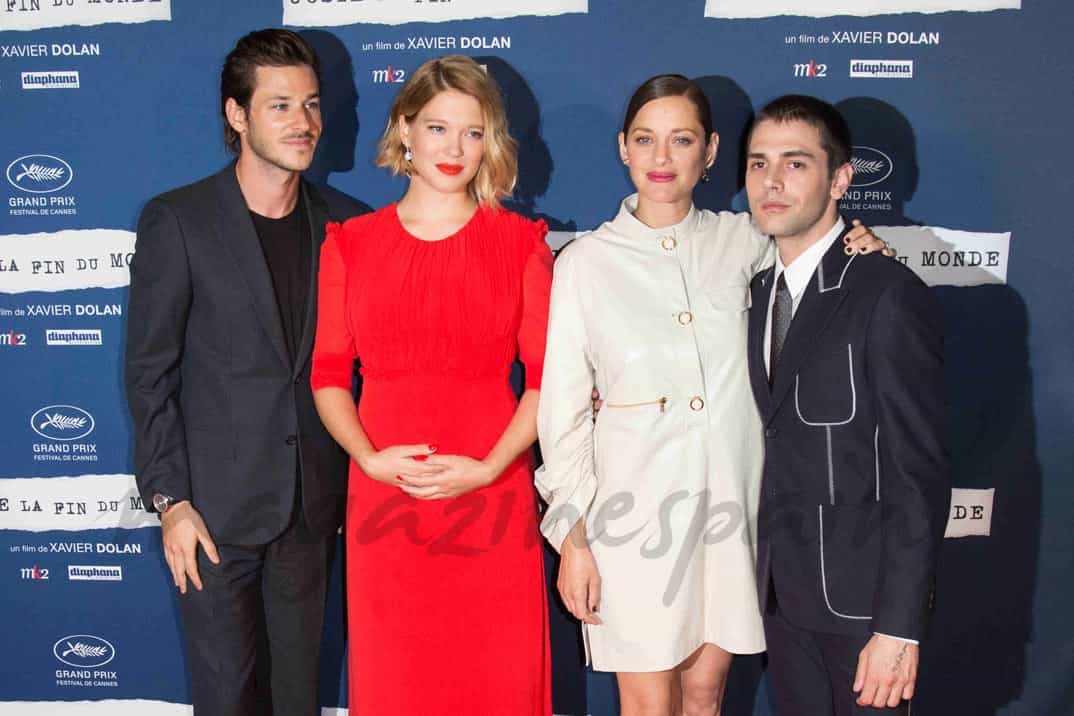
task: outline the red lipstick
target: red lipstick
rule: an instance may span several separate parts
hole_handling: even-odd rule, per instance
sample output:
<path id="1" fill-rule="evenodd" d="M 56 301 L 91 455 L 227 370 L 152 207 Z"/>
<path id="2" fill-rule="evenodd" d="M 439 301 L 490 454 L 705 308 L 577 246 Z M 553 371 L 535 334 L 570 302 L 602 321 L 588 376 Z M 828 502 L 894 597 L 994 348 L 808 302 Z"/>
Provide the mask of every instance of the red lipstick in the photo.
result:
<path id="1" fill-rule="evenodd" d="M 649 181 L 660 183 L 665 183 L 673 181 L 677 175 L 673 173 L 659 172 L 650 172 L 645 175 Z"/>
<path id="2" fill-rule="evenodd" d="M 439 171 L 447 175 L 452 176 L 458 175 L 464 168 L 462 165 L 442 163 L 439 163 L 435 165 Z"/>

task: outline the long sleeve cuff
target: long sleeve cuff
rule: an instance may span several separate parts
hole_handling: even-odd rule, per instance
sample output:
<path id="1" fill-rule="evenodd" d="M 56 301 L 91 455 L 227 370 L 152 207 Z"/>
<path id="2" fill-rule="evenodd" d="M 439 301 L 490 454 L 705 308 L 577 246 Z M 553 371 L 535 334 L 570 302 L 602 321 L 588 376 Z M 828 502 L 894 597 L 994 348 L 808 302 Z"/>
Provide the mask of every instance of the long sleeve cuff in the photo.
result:
<path id="1" fill-rule="evenodd" d="M 917 645 L 920 643 L 916 640 L 888 634 L 884 634 L 879 632 L 873 632 L 877 636 L 882 636 L 897 640 L 898 641 Z"/>
<path id="2" fill-rule="evenodd" d="M 578 481 L 558 479 L 543 464 L 535 473 L 535 482 L 539 492 L 548 505 L 541 522 L 540 528 L 542 533 L 554 549 L 559 552 L 563 543 L 578 521 L 585 518 L 595 497 L 597 486 L 596 476 L 589 472 Z"/>

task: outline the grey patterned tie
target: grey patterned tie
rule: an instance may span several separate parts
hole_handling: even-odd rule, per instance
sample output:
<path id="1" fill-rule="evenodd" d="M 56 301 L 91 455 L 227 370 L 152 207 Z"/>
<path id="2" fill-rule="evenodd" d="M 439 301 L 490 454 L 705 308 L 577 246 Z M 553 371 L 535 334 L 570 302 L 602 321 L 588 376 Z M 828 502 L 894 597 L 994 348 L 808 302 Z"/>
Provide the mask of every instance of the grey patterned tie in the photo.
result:
<path id="1" fill-rule="evenodd" d="M 789 330 L 793 315 L 793 309 L 792 298 L 785 280 L 785 272 L 781 272 L 776 284 L 776 291 L 772 311 L 772 321 L 769 368 L 769 384 L 773 384 L 780 355 Z"/>

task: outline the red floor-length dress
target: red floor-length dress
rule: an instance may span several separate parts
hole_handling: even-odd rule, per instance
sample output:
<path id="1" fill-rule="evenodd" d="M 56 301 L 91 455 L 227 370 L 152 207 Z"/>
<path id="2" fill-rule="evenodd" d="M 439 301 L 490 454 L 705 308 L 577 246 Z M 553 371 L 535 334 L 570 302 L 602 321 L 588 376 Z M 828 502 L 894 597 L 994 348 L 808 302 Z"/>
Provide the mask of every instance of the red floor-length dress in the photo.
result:
<path id="1" fill-rule="evenodd" d="M 312 373 L 312 387 L 350 387 L 353 361 L 359 359 L 363 381 L 358 414 L 375 447 L 430 443 L 441 453 L 484 458 L 503 433 L 518 405 L 508 379 L 516 355 L 524 363 L 527 389 L 540 387 L 553 257 L 544 241 L 547 227 L 503 210 L 480 207 L 463 229 L 440 241 L 423 241 L 404 230 L 394 205 L 328 228 L 320 265 L 318 326 Z M 491 485 L 455 499 L 427 501 L 410 497 L 396 487 L 367 478 L 352 460 L 346 521 L 350 704 L 351 716 L 549 716 L 551 709 L 547 608 L 530 451 L 525 452 Z"/>

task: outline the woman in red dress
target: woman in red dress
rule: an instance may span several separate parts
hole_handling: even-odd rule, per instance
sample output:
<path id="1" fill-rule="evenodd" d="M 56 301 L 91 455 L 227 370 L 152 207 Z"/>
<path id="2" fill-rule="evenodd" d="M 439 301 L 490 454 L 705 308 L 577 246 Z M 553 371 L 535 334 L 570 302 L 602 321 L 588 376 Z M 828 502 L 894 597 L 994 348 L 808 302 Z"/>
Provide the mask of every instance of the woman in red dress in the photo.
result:
<path id="1" fill-rule="evenodd" d="M 502 209 L 498 201 L 513 189 L 517 164 L 498 89 L 482 68 L 469 58 L 454 56 L 428 61 L 413 74 L 396 99 L 379 148 L 378 164 L 411 178 L 400 202 L 329 228 L 321 256 L 317 334 L 311 378 L 320 417 L 351 458 L 346 530 L 349 643 L 349 707 L 356 716 L 414 715 L 550 716 L 551 710 L 547 611 L 530 448 L 536 438 L 535 418 L 544 351 L 552 257 L 544 241 L 547 227 Z M 509 383 L 509 371 L 517 355 L 525 366 L 525 393 L 517 401 Z M 360 361 L 364 387 L 356 409 L 350 392 L 354 360 Z"/>

